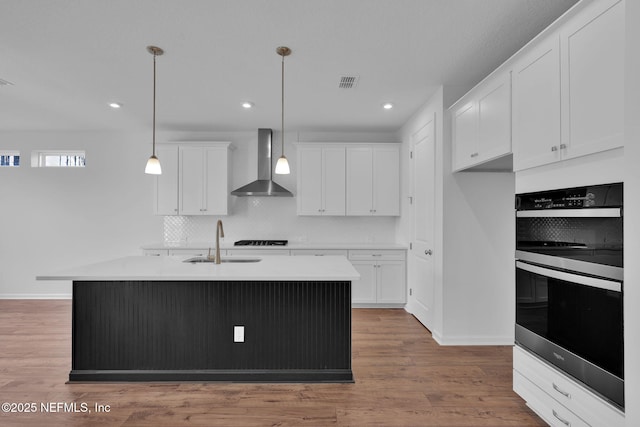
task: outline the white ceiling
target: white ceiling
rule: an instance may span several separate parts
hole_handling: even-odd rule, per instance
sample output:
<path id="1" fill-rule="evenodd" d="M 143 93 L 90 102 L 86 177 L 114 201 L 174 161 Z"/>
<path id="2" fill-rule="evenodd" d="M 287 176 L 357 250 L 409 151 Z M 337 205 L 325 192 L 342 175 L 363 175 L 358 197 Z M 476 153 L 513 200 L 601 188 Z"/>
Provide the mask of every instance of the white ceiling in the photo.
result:
<path id="1" fill-rule="evenodd" d="M 14 84 L 0 87 L 0 130 L 139 130 L 151 127 L 153 56 L 146 51 L 148 44 L 162 47 L 166 54 L 157 58 L 157 122 L 159 130 L 204 131 L 254 130 L 259 127 L 280 128 L 280 58 L 274 50 L 284 44 L 294 51 L 286 60 L 286 130 L 393 131 L 402 126 L 439 85 L 466 86 L 474 85 L 576 2 L 572 0 L 135 0 L 0 0 L 0 78 Z M 347 73 L 361 76 L 356 89 L 338 89 L 339 77 Z M 239 106 L 244 99 L 256 104 L 249 112 Z M 112 111 L 107 104 L 113 101 L 121 102 L 124 108 Z M 385 100 L 397 106 L 389 112 L 380 107 Z"/>

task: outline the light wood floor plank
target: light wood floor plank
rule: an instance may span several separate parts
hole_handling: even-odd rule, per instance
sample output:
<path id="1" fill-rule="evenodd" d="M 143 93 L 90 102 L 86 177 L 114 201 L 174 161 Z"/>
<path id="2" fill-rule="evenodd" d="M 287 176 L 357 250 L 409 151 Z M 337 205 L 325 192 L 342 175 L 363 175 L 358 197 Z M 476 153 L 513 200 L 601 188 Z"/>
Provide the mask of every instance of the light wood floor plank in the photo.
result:
<path id="1" fill-rule="evenodd" d="M 512 390 L 511 347 L 438 346 L 424 327 L 403 310 L 373 309 L 353 309 L 353 368 L 356 384 L 240 384 L 218 383 L 137 383 L 67 384 L 71 350 L 71 303 L 64 300 L 0 300 L 0 402 L 37 403 L 37 413 L 0 413 L 0 425 L 5 426 L 249 426 L 466 426 L 541 426 L 545 425 Z M 58 403 L 77 404 L 85 403 L 92 412 L 42 412 L 38 406 Z M 109 412 L 95 413 L 95 403 L 111 406 Z"/>

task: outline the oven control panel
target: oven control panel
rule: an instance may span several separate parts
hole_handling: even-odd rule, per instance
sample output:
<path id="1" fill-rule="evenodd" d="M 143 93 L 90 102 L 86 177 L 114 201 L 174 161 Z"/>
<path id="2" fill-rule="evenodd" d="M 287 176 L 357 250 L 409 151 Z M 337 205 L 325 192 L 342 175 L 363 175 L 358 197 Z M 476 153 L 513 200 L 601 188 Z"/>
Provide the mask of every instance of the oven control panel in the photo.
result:
<path id="1" fill-rule="evenodd" d="M 623 183 L 608 184 L 565 189 L 531 193 L 520 194 L 516 196 L 516 210 L 570 209 L 620 207 L 623 205 Z"/>

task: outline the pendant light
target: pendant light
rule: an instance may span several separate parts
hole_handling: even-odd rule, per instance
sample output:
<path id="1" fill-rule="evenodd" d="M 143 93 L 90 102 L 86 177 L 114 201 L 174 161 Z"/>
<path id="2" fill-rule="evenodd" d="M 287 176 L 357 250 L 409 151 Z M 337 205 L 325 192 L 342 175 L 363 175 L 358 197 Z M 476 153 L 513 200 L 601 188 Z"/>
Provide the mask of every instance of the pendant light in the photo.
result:
<path id="1" fill-rule="evenodd" d="M 290 55 L 292 51 L 287 47 L 281 46 L 276 49 L 276 51 L 282 58 L 282 100 L 281 107 L 282 105 L 282 110 L 281 119 L 282 117 L 281 126 L 282 156 L 278 160 L 276 165 L 275 172 L 277 174 L 290 174 L 290 169 L 288 161 L 284 154 L 284 57 Z"/>
<path id="2" fill-rule="evenodd" d="M 147 51 L 153 55 L 153 140 L 153 147 L 152 156 L 148 160 L 145 169 L 145 174 L 159 175 L 162 173 L 160 161 L 155 154 L 156 113 L 156 57 L 163 54 L 164 52 L 161 48 L 154 46 L 148 46 Z"/>

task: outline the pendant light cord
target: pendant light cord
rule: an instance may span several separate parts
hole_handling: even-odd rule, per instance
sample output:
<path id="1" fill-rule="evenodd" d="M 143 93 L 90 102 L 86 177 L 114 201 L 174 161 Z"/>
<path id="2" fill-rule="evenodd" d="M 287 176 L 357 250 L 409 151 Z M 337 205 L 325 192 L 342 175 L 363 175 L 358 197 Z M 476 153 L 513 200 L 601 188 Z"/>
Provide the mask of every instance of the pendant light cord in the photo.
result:
<path id="1" fill-rule="evenodd" d="M 152 140 L 153 142 L 152 155 L 155 156 L 155 149 L 156 117 L 156 59 L 157 55 L 154 51 L 153 56 L 153 121 Z"/>
<path id="2" fill-rule="evenodd" d="M 282 151 L 282 156 L 284 156 L 284 60 L 285 56 L 286 55 L 282 54 L 282 72 L 281 93 L 282 97 L 281 110 L 281 131 Z"/>

